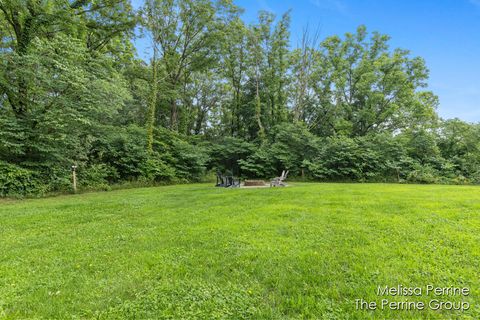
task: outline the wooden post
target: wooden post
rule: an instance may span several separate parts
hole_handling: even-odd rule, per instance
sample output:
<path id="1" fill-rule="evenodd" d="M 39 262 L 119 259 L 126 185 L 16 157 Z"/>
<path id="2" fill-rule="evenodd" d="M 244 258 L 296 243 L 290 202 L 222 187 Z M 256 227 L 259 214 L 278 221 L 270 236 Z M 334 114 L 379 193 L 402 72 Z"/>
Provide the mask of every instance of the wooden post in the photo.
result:
<path id="1" fill-rule="evenodd" d="M 77 185 L 76 170 L 77 166 L 76 165 L 72 165 L 72 176 L 73 192 L 76 193 L 77 191 Z"/>

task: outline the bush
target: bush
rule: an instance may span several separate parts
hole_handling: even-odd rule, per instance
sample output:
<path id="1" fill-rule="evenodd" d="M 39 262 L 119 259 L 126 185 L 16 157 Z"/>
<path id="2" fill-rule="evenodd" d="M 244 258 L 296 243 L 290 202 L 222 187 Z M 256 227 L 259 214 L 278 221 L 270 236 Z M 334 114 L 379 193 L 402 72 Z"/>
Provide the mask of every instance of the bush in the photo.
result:
<path id="1" fill-rule="evenodd" d="M 0 164 L 0 197 L 19 197 L 44 194 L 47 190 L 47 186 L 41 182 L 33 171 L 11 164 L 1 161 Z"/>
<path id="2" fill-rule="evenodd" d="M 105 163 L 109 167 L 115 169 L 118 174 L 118 180 L 126 181 L 131 180 L 136 180 L 143 174 L 142 167 L 148 158 L 145 142 L 146 133 L 145 129 L 133 125 L 122 129 L 110 130 L 106 128 L 104 134 L 92 144 L 92 149 L 89 158 L 93 163 Z"/>
<path id="3" fill-rule="evenodd" d="M 317 154 L 319 149 L 318 138 L 311 134 L 303 124 L 296 124 L 284 123 L 274 127 L 271 135 L 268 140 L 264 143 L 252 154 L 245 159 L 238 160 L 243 176 L 253 178 L 270 178 L 278 175 L 284 170 L 289 170 L 291 177 L 302 173 L 306 159 L 311 159 Z"/>
<path id="4" fill-rule="evenodd" d="M 469 176 L 470 178 L 471 183 L 476 184 L 480 184 L 480 170 L 478 170 L 476 171 Z"/>
<path id="5" fill-rule="evenodd" d="M 174 168 L 176 177 L 183 181 L 201 181 L 205 174 L 207 163 L 209 159 L 207 148 L 204 146 L 196 143 L 187 137 L 177 133 L 172 132 L 168 130 L 160 128 L 156 130 L 154 149 L 161 156 L 160 159 L 167 165 Z"/>
<path id="6" fill-rule="evenodd" d="M 90 166 L 79 170 L 78 171 L 78 178 L 79 184 L 82 188 L 89 189 L 109 189 L 109 184 L 114 181 L 118 180 L 118 173 L 116 169 L 106 164 L 94 164 Z"/>
<path id="7" fill-rule="evenodd" d="M 274 128 L 275 135 L 274 133 L 272 144 L 265 153 L 275 160 L 276 170 L 275 174 L 280 174 L 281 171 L 285 170 L 289 170 L 291 176 L 298 175 L 301 173 L 304 166 L 304 161 L 314 158 L 319 152 L 321 148 L 320 147 L 319 139 L 311 133 L 308 130 L 305 125 L 300 123 L 296 124 L 283 123 Z"/>
<path id="8" fill-rule="evenodd" d="M 209 155 L 208 168 L 216 171 L 229 172 L 240 177 L 242 174 L 242 170 L 239 164 L 239 160 L 244 160 L 254 153 L 256 148 L 254 144 L 238 138 L 226 137 L 223 140 L 214 142 L 211 145 L 209 149 Z"/>
<path id="9" fill-rule="evenodd" d="M 310 173 L 314 178 L 330 180 L 365 181 L 376 177 L 379 173 L 382 167 L 379 160 L 379 154 L 370 148 L 361 139 L 353 139 L 346 137 L 332 137 L 324 140 L 322 144 L 321 149 L 317 157 L 311 161 L 307 160 L 304 163 Z"/>
<path id="10" fill-rule="evenodd" d="M 471 183 L 471 181 L 469 179 L 462 175 L 460 175 L 455 177 L 451 179 L 450 178 L 450 183 L 458 185 L 467 185 Z"/>
<path id="11" fill-rule="evenodd" d="M 148 181 L 155 182 L 170 182 L 175 180 L 175 169 L 169 166 L 159 158 L 149 158 L 144 163 L 141 168 L 143 173 L 141 177 Z"/>
<path id="12" fill-rule="evenodd" d="M 240 166 L 243 178 L 267 178 L 275 176 L 276 170 L 274 163 L 274 159 L 271 152 L 268 148 L 264 147 L 258 149 L 255 153 L 251 155 L 246 159 L 241 159 L 237 161 Z"/>
<path id="13" fill-rule="evenodd" d="M 59 192 L 72 192 L 72 174 L 70 168 L 66 168 L 52 167 L 46 171 L 41 173 L 41 177 L 45 177 L 45 184 L 48 184 L 48 191 Z"/>
<path id="14" fill-rule="evenodd" d="M 410 172 L 407 176 L 407 181 L 413 183 L 427 184 L 431 184 L 439 182 L 439 176 L 435 169 L 428 165 L 423 166 L 419 164 L 416 164 L 414 170 Z"/>

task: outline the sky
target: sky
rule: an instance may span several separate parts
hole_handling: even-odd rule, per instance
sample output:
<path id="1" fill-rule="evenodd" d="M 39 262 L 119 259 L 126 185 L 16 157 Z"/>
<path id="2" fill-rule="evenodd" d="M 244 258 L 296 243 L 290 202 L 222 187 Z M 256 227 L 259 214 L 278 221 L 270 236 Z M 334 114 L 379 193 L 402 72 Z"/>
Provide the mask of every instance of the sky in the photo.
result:
<path id="1" fill-rule="evenodd" d="M 369 31 L 377 31 L 391 36 L 391 48 L 409 49 L 412 55 L 424 58 L 430 71 L 429 89 L 439 96 L 440 104 L 438 112 L 442 118 L 458 118 L 470 122 L 480 122 L 480 0 L 234 0 L 235 4 L 244 9 L 243 18 L 246 23 L 255 22 L 259 10 L 268 10 L 279 16 L 291 9 L 291 47 L 296 46 L 306 25 L 311 29 L 318 29 L 320 33 L 320 40 L 332 35 L 342 35 L 347 32 L 354 32 L 359 25 L 365 25 Z M 148 47 L 146 39 L 137 39 L 135 43 L 139 55 L 145 57 Z M 132 0 L 134 7 L 140 6 L 143 0 Z"/>

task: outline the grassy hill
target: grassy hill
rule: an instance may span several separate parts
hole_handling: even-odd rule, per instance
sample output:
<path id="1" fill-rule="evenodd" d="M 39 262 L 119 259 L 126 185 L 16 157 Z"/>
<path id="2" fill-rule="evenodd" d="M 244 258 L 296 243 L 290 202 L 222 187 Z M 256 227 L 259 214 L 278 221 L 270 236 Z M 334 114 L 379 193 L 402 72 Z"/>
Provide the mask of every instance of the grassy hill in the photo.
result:
<path id="1" fill-rule="evenodd" d="M 295 184 L 287 188 L 247 189 L 222 189 L 200 184 L 139 189 L 56 197 L 46 199 L 0 202 L 0 318 L 13 319 L 37 318 L 164 319 L 409 319 L 480 319 L 480 188 L 464 186 L 361 184 Z M 380 303 L 385 298 L 391 301 L 462 301 L 471 304 L 468 310 L 427 310 L 418 311 L 379 309 L 372 311 L 356 310 L 355 298 Z M 377 287 L 398 286 L 423 287 L 429 285 L 444 287 L 469 287 L 469 296 L 377 296 Z"/>

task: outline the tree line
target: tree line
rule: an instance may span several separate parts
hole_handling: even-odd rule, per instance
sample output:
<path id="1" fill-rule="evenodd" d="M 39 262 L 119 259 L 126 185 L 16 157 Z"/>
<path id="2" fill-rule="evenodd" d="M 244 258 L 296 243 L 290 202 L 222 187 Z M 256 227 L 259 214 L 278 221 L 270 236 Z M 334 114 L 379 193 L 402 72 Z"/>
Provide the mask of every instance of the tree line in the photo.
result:
<path id="1" fill-rule="evenodd" d="M 266 11 L 259 12 L 256 22 L 248 24 L 241 19 L 243 10 L 229 0 L 146 0 L 140 10 L 134 10 L 129 0 L 0 0 L 0 196 L 34 195 L 71 190 L 70 167 L 77 164 L 80 187 L 87 189 L 102 189 L 118 183 L 142 184 L 201 181 L 210 178 L 215 171 L 229 172 L 244 178 L 270 178 L 287 168 L 295 178 L 324 181 L 369 181 L 467 184 L 480 182 L 480 126 L 457 119 L 443 120 L 437 116 L 438 97 L 427 89 L 428 70 L 422 58 L 412 56 L 408 50 L 390 48 L 388 36 L 377 32 L 369 33 L 364 25 L 346 35 L 321 38 L 317 31 L 305 29 L 295 46 L 291 46 L 290 11 L 278 17 Z M 150 61 L 140 60 L 131 41 L 141 29 L 152 49 Z"/>

